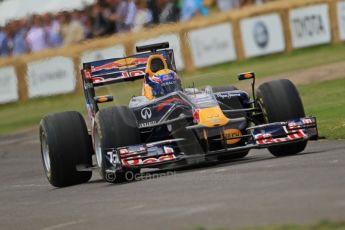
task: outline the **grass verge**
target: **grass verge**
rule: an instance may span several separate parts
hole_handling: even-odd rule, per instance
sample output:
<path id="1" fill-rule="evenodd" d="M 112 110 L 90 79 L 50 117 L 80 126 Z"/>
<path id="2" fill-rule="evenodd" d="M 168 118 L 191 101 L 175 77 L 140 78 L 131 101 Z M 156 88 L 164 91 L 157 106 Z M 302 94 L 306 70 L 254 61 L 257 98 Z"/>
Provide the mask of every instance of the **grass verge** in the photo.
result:
<path id="1" fill-rule="evenodd" d="M 184 86 L 191 86 L 194 82 L 196 86 L 201 87 L 207 85 L 217 86 L 235 82 L 237 73 L 251 70 L 256 72 L 258 77 L 262 78 L 285 72 L 289 72 L 334 62 L 345 60 L 345 45 L 341 44 L 309 48 L 295 51 L 289 54 L 280 54 L 262 57 L 243 61 L 223 64 L 208 68 L 203 69 L 191 75 L 182 74 Z M 345 81 L 341 80 L 299 87 L 308 114 L 317 116 L 320 127 L 320 133 L 328 138 L 345 138 L 345 120 L 344 115 L 345 109 L 343 96 Z M 82 94 L 71 94 L 34 99 L 25 103 L 21 102 L 4 105 L 0 105 L 0 134 L 6 134 L 15 132 L 21 129 L 29 128 L 38 125 L 39 120 L 46 114 L 62 111 L 75 110 L 84 114 L 86 113 L 84 99 Z M 134 82 L 101 89 L 100 94 L 111 94 L 115 96 L 117 104 L 126 104 L 130 96 L 140 94 L 141 86 L 141 82 Z"/>
<path id="2" fill-rule="evenodd" d="M 312 225 L 277 225 L 273 226 L 255 227 L 241 228 L 236 230 L 345 230 L 345 222 L 337 222 L 323 221 L 319 223 Z M 233 230 L 235 229 L 225 228 L 216 228 L 210 229 L 202 227 L 198 227 L 193 230 Z"/>
<path id="3" fill-rule="evenodd" d="M 317 118 L 318 125 L 320 136 L 324 136 L 329 139 L 345 139 L 345 95 L 344 97 L 345 89 L 345 79 L 340 79 L 342 80 L 337 80 L 322 82 L 310 85 L 304 85 L 298 87 L 305 107 L 306 114 L 316 116 Z"/>

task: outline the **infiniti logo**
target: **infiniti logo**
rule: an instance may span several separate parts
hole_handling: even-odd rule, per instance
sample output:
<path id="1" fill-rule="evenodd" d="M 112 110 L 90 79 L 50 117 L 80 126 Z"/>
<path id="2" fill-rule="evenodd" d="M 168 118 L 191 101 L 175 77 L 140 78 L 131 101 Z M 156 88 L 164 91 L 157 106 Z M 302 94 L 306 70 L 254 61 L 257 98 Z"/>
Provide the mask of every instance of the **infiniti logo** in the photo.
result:
<path id="1" fill-rule="evenodd" d="M 143 108 L 141 111 L 141 117 L 146 120 L 151 118 L 152 116 L 152 112 L 150 108 Z"/>
<path id="2" fill-rule="evenodd" d="M 269 42 L 269 32 L 267 27 L 263 22 L 259 21 L 254 26 L 253 34 L 254 38 L 255 41 L 258 46 L 263 49 L 264 48 L 266 48 Z"/>

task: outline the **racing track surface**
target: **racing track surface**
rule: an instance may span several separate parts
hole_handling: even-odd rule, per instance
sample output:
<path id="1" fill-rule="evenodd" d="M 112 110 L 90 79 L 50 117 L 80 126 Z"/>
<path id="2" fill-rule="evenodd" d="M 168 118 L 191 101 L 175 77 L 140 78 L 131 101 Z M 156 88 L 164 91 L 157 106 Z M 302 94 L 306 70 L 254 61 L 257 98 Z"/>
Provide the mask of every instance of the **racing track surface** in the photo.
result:
<path id="1" fill-rule="evenodd" d="M 301 155 L 277 159 L 272 157 L 266 150 L 254 151 L 244 160 L 216 165 L 212 164 L 178 171 L 175 175 L 118 185 L 112 185 L 101 182 L 96 172 L 91 182 L 87 184 L 60 189 L 51 188 L 44 176 L 39 151 L 39 147 L 36 132 L 0 138 L 0 203 L 0 229 L 104 229 L 120 229 L 125 230 L 142 229 L 191 229 L 196 226 L 214 227 L 225 226 L 233 227 L 285 223 L 313 223 L 325 219 L 345 220 L 345 141 L 322 141 L 310 143 L 306 151 Z"/>

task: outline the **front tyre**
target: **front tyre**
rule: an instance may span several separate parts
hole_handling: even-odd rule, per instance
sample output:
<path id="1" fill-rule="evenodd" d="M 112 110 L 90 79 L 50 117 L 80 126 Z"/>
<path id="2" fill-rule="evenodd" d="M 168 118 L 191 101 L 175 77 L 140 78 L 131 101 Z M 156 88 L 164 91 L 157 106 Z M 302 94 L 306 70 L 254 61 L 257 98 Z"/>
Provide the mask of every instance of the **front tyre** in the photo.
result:
<path id="1" fill-rule="evenodd" d="M 92 172 L 86 171 L 77 171 L 77 166 L 90 166 L 92 163 L 92 146 L 85 122 L 82 116 L 77 112 L 64 112 L 46 116 L 40 122 L 40 131 L 41 152 L 45 173 L 49 182 L 56 187 L 63 187 L 88 182 L 92 176 Z"/>
<path id="2" fill-rule="evenodd" d="M 94 131 L 94 144 L 96 157 L 98 166 L 101 170 L 101 175 L 104 180 L 110 183 L 118 183 L 126 181 L 140 172 L 139 170 L 127 169 L 115 170 L 115 172 L 106 171 L 114 166 L 109 163 L 109 157 L 106 153 L 106 149 L 129 146 L 139 144 L 141 143 L 140 133 L 134 113 L 126 106 L 117 106 L 115 107 L 110 107 L 100 110 L 96 115 Z M 130 177 L 126 177 L 127 173 Z"/>
<path id="3" fill-rule="evenodd" d="M 279 122 L 297 118 L 305 117 L 305 114 L 302 102 L 298 92 L 294 84 L 290 81 L 286 79 L 276 80 L 264 83 L 258 87 L 257 93 L 256 93 L 259 106 L 261 106 L 263 114 L 263 121 L 266 123 Z M 301 141 L 301 142 L 270 147 L 268 149 L 273 155 L 279 157 L 296 154 L 302 152 L 305 148 L 307 144 L 307 141 Z"/>

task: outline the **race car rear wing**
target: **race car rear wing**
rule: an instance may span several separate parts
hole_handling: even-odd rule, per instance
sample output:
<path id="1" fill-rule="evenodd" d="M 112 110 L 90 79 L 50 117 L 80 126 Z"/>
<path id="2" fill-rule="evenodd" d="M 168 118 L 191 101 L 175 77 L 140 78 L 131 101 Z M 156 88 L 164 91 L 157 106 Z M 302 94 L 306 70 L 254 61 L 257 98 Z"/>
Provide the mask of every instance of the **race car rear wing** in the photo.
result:
<path id="1" fill-rule="evenodd" d="M 146 73 L 145 72 L 149 57 L 153 54 L 161 54 L 166 61 L 168 68 L 176 72 L 176 67 L 174 57 L 174 53 L 172 49 L 169 49 L 169 43 L 159 43 L 145 46 L 137 47 L 139 53 L 135 55 L 121 58 L 115 58 L 103 60 L 84 63 L 81 72 L 86 104 L 88 112 L 90 118 L 93 119 L 99 109 L 98 104 L 113 101 L 113 96 L 109 95 L 97 96 L 96 94 L 95 87 L 113 84 L 128 81 L 133 81 L 144 78 Z"/>
<path id="2" fill-rule="evenodd" d="M 83 68 L 81 72 L 83 79 L 87 80 L 87 81 L 92 83 L 94 87 L 105 85 L 117 83 L 127 81 L 132 81 L 144 78 L 147 62 L 151 54 L 153 53 L 162 55 L 166 61 L 169 69 L 176 71 L 176 69 L 173 51 L 172 49 L 156 50 L 158 48 L 164 48 L 169 46 L 165 42 L 160 44 L 158 44 L 147 46 L 137 47 L 137 51 L 138 50 L 145 53 L 140 53 L 135 55 L 122 58 L 116 58 L 84 63 Z M 151 50 L 151 52 L 144 52 L 147 50 Z M 164 46 L 161 45 L 165 44 Z"/>

